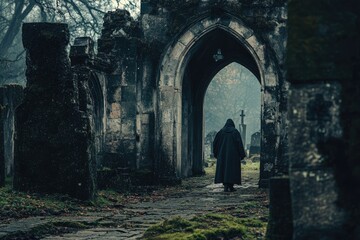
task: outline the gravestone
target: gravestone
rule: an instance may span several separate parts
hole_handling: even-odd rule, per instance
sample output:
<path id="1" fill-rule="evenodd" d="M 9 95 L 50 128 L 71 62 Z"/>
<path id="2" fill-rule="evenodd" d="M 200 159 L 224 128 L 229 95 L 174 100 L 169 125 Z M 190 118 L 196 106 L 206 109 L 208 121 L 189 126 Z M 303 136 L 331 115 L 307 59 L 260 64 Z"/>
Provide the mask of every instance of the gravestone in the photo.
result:
<path id="1" fill-rule="evenodd" d="M 257 132 L 251 135 L 251 139 L 249 155 L 252 156 L 250 155 L 260 154 L 260 148 L 261 150 L 260 144 L 261 140 L 261 136 L 260 132 Z"/>
<path id="2" fill-rule="evenodd" d="M 212 131 L 210 132 L 206 135 L 205 142 L 206 144 L 210 145 L 210 158 L 214 158 L 213 149 L 213 143 L 217 132 L 216 131 Z"/>

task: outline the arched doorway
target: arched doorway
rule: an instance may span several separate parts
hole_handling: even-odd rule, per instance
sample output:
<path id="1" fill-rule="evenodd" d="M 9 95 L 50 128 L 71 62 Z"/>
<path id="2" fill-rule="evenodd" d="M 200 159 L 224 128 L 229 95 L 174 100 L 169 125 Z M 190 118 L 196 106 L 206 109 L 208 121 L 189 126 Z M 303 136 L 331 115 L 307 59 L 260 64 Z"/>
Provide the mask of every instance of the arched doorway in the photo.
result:
<path id="1" fill-rule="evenodd" d="M 185 31 L 176 38 L 163 56 L 158 79 L 157 94 L 157 121 L 156 132 L 157 158 L 156 169 L 159 176 L 164 179 L 171 179 L 185 177 L 203 173 L 203 110 L 204 96 L 208 85 L 216 73 L 231 62 L 236 62 L 246 67 L 258 78 L 262 86 L 262 117 L 261 122 L 262 128 L 261 179 L 267 179 L 273 174 L 277 156 L 279 125 L 276 120 L 278 113 L 278 95 L 276 89 L 278 85 L 278 78 L 276 72 L 276 66 L 265 47 L 257 38 L 252 30 L 248 28 L 238 19 L 230 15 L 225 15 L 217 18 L 205 18 L 197 21 Z"/>

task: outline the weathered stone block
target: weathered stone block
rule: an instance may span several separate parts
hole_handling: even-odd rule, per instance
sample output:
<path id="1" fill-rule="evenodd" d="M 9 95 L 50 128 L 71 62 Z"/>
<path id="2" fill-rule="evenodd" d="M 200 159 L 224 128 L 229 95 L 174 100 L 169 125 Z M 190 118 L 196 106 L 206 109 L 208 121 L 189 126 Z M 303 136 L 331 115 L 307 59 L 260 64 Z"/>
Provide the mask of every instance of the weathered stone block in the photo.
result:
<path id="1" fill-rule="evenodd" d="M 109 106 L 111 106 L 109 118 L 112 119 L 120 119 L 121 117 L 121 107 L 119 103 L 113 103 Z"/>

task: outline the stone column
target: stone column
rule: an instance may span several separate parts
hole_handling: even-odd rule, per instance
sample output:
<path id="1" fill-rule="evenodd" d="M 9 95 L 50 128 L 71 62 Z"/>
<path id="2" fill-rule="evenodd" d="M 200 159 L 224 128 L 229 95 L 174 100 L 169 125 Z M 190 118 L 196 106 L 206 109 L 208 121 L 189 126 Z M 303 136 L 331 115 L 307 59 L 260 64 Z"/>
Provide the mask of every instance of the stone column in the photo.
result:
<path id="1" fill-rule="evenodd" d="M 91 105 L 91 102 L 83 103 L 90 98 L 79 82 L 76 75 L 72 73 L 70 63 L 66 49 L 69 42 L 69 32 L 66 24 L 35 23 L 23 24 L 23 43 L 27 53 L 27 85 L 23 102 L 16 111 L 15 161 L 14 189 L 22 191 L 31 191 L 49 193 L 62 193 L 82 199 L 92 199 L 95 193 L 96 167 L 94 153 L 94 132 L 90 120 L 89 111 L 83 105 Z"/>
<path id="2" fill-rule="evenodd" d="M 360 169 L 359 159 L 360 101 L 359 61 L 360 57 L 360 30 L 359 26 L 360 8 L 359 2 L 354 0 L 345 3 L 339 0 L 326 1 L 292 0 L 289 4 L 289 18 L 288 25 L 289 33 L 287 54 L 288 80 L 291 84 L 289 100 L 289 143 L 290 175 L 294 230 L 293 239 L 359 239 L 359 203 L 358 199 L 359 193 L 360 173 L 356 169 Z"/>

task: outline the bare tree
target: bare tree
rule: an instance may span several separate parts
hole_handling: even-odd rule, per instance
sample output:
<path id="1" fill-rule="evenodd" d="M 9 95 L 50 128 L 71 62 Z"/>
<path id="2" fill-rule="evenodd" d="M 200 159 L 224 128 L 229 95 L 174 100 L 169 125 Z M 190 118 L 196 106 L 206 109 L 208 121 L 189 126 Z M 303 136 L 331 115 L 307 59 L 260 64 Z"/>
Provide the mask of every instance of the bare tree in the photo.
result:
<path id="1" fill-rule="evenodd" d="M 98 1 L 78 0 L 0 0 L 0 84 L 9 79 L 18 77 L 20 72 L 23 76 L 24 65 L 23 52 L 21 41 L 20 31 L 23 22 L 28 21 L 64 22 L 69 24 L 70 32 L 73 38 L 79 36 L 89 36 L 95 39 L 100 35 L 103 22 L 103 17 L 106 12 L 118 8 L 124 8 L 129 10 L 135 18 L 139 13 L 139 0 L 102 0 Z"/>

